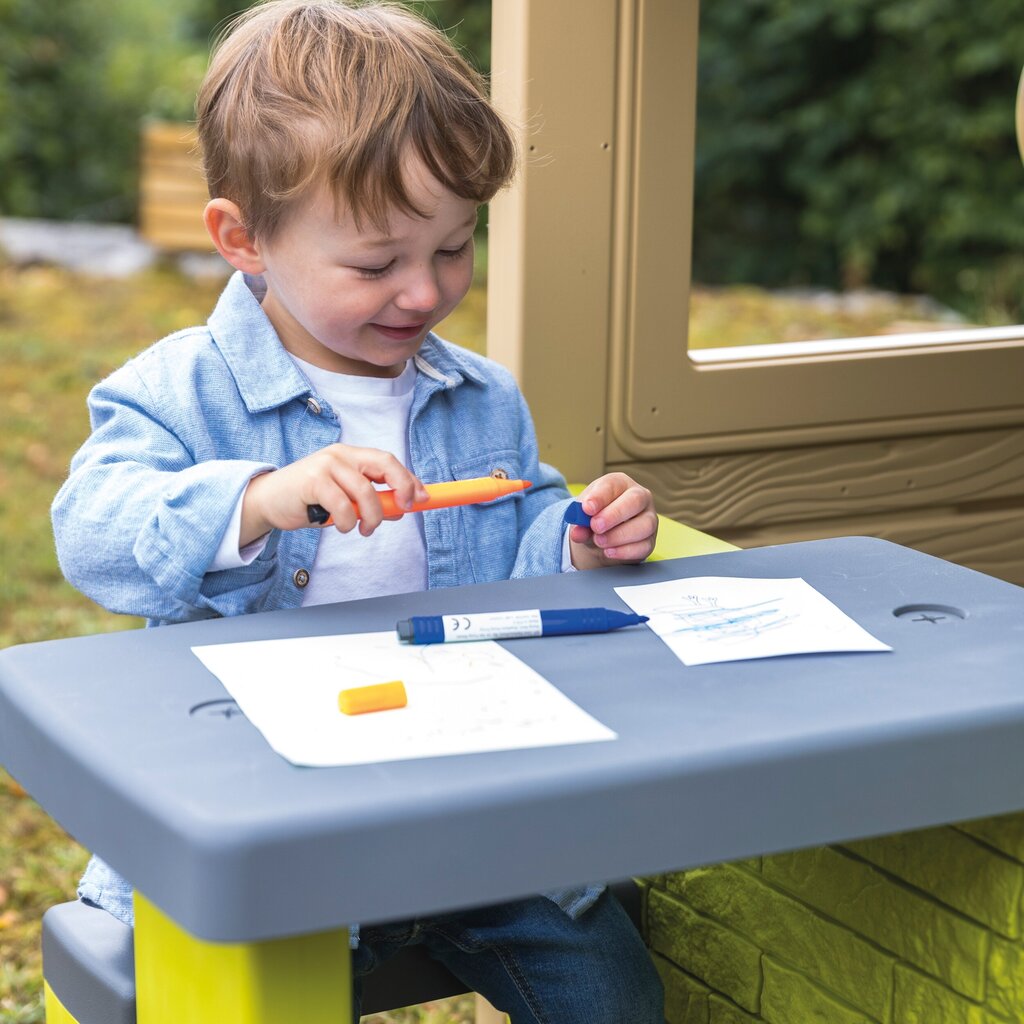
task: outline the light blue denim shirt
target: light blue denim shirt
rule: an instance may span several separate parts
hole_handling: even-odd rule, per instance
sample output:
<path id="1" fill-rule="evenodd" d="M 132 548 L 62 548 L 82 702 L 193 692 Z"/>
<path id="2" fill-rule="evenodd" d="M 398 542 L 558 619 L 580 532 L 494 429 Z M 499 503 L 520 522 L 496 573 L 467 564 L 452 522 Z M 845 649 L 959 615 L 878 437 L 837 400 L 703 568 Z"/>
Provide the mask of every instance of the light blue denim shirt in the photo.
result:
<path id="1" fill-rule="evenodd" d="M 208 573 L 241 492 L 255 473 L 284 466 L 346 438 L 344 420 L 311 386 L 285 351 L 260 305 L 263 280 L 233 275 L 206 326 L 180 331 L 150 347 L 95 387 L 88 398 L 93 433 L 72 459 L 70 475 L 53 502 L 52 513 L 58 558 L 67 580 L 106 609 L 146 618 L 150 625 L 300 606 L 302 573 L 312 567 L 321 530 L 274 531 L 262 553 L 249 565 Z M 569 498 L 562 476 L 541 462 L 529 409 L 512 376 L 498 364 L 430 335 L 415 358 L 417 373 L 409 427 L 410 469 L 425 482 L 504 474 L 534 482 L 528 491 L 486 504 L 423 512 L 429 588 L 556 573 L 561 569 L 564 528 L 561 517 Z M 94 857 L 81 883 L 78 894 L 131 924 L 131 885 Z M 593 903 L 603 887 L 589 886 L 548 894 L 574 918 Z"/>

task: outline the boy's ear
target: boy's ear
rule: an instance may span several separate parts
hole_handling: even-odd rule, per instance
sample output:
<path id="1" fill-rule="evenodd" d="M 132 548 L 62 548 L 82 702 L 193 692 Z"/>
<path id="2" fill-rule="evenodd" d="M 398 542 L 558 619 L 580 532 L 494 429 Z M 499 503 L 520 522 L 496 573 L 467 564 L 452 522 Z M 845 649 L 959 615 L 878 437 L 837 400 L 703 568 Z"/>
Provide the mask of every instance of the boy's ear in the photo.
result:
<path id="1" fill-rule="evenodd" d="M 237 269 L 248 274 L 261 274 L 265 268 L 258 248 L 245 226 L 238 205 L 224 198 L 214 198 L 206 205 L 204 213 L 204 223 L 214 245 L 227 262 Z"/>

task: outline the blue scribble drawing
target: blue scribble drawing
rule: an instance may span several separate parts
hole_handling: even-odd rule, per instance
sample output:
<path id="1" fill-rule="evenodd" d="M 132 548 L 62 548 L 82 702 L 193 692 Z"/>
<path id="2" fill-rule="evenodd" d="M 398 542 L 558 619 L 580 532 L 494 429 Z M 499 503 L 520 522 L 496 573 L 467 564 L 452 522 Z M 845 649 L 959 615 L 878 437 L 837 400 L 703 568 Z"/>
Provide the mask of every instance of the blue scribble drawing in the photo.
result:
<path id="1" fill-rule="evenodd" d="M 690 596 L 687 603 L 675 603 L 657 608 L 654 613 L 666 621 L 666 628 L 658 631 L 667 636 L 690 634 L 708 642 L 736 643 L 756 638 L 767 632 L 781 628 L 795 621 L 800 616 L 786 612 L 779 606 L 783 603 L 777 598 L 736 606 L 720 607 L 716 598 L 704 598 Z"/>

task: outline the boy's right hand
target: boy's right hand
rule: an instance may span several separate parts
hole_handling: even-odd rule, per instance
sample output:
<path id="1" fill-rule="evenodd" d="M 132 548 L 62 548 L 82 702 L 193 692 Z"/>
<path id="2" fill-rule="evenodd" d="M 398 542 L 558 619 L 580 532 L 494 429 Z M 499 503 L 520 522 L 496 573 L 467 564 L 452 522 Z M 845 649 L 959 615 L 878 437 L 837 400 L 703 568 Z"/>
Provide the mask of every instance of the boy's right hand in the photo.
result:
<path id="1" fill-rule="evenodd" d="M 346 534 L 357 526 L 364 537 L 371 535 L 385 517 L 373 483 L 384 483 L 393 489 L 398 506 L 408 508 L 414 503 L 427 500 L 428 495 L 421 481 L 389 453 L 381 450 L 333 444 L 288 466 L 255 476 L 248 484 L 243 500 L 239 546 L 244 547 L 273 529 L 292 530 L 309 526 L 308 505 L 319 504 L 332 515 L 334 528 Z M 352 504 L 359 507 L 358 518 Z"/>

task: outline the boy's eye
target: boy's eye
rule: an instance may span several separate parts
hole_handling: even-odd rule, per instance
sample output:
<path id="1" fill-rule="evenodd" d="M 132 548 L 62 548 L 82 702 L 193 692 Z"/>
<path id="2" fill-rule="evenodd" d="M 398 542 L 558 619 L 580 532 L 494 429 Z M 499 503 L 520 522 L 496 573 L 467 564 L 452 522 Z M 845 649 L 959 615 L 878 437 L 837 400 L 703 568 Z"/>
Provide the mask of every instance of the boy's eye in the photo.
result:
<path id="1" fill-rule="evenodd" d="M 394 266 L 396 260 L 392 259 L 385 265 L 378 267 L 352 267 L 360 276 L 369 279 L 380 278 L 389 272 Z M 442 249 L 437 251 L 437 255 L 446 259 L 457 259 L 467 254 L 472 244 L 472 237 L 455 249 Z"/>
<path id="2" fill-rule="evenodd" d="M 393 266 L 395 260 L 391 260 L 388 264 L 380 267 L 356 267 L 354 268 L 360 276 L 372 279 L 380 277 L 387 273 Z"/>
<path id="3" fill-rule="evenodd" d="M 455 249 L 444 249 L 438 250 L 438 255 L 444 258 L 452 259 L 456 259 L 465 254 L 468 250 L 472 242 L 472 237 Z"/>

